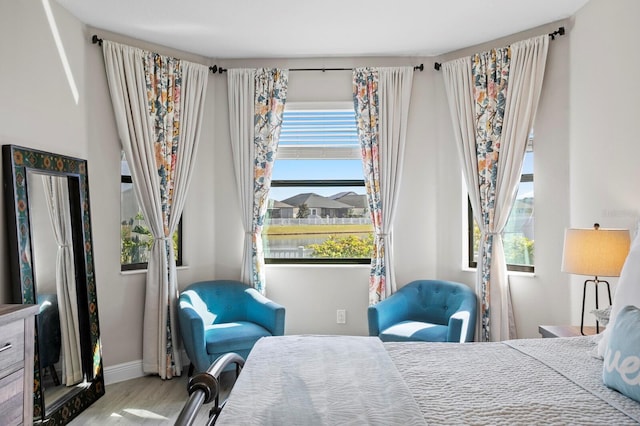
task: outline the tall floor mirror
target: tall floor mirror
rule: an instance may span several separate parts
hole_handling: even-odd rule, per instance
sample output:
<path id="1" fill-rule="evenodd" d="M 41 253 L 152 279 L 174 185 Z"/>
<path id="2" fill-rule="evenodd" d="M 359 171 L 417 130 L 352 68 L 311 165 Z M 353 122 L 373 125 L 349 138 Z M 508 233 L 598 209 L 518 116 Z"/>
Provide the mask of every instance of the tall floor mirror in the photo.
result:
<path id="1" fill-rule="evenodd" d="M 12 292 L 15 303 L 38 304 L 41 308 L 36 318 L 34 380 L 34 422 L 50 425 L 66 424 L 105 393 L 104 386 L 92 244 L 87 164 L 85 160 L 11 145 L 3 145 L 3 165 L 5 204 L 8 234 Z"/>

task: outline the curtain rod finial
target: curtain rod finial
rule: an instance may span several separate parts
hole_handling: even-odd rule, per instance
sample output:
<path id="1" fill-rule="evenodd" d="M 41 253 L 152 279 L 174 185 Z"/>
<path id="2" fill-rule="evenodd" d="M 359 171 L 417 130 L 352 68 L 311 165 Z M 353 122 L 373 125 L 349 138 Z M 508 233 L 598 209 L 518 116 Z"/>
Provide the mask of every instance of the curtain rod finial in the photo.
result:
<path id="1" fill-rule="evenodd" d="M 424 70 L 424 64 L 421 63 L 420 65 L 414 66 L 414 70 L 417 70 L 421 72 Z"/>
<path id="2" fill-rule="evenodd" d="M 565 35 L 565 28 L 566 27 L 562 26 L 555 31 L 549 34 L 548 34 L 551 38 L 551 40 L 555 40 L 555 37 Z"/>
<path id="3" fill-rule="evenodd" d="M 441 69 L 441 63 L 435 62 L 434 65 L 434 69 L 438 71 Z"/>
<path id="4" fill-rule="evenodd" d="M 228 70 L 221 67 L 216 66 L 218 65 L 212 65 L 214 66 L 209 66 L 209 69 L 212 74 L 216 74 L 217 73 L 221 74 L 227 71 Z"/>
<path id="5" fill-rule="evenodd" d="M 102 44 L 103 40 L 96 35 L 94 34 L 92 37 L 92 43 L 95 44 L 99 44 L 97 45 L 102 46 Z"/>

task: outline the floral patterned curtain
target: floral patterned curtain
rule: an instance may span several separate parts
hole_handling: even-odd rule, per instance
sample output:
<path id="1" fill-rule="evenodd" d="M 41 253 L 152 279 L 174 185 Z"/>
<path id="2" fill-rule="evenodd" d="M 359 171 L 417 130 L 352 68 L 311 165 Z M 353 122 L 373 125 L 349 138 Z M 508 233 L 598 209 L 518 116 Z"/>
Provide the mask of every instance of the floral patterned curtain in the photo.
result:
<path id="1" fill-rule="evenodd" d="M 353 79 L 354 99 L 354 104 L 363 163 L 364 179 L 368 205 L 371 216 L 374 233 L 374 241 L 369 282 L 369 303 L 373 304 L 385 298 L 387 292 L 385 254 L 385 239 L 382 233 L 382 205 L 379 180 L 380 176 L 379 155 L 379 109 L 378 86 L 379 79 L 377 71 L 367 68 L 362 68 L 354 71 Z"/>
<path id="2" fill-rule="evenodd" d="M 481 275 L 480 312 L 482 328 L 482 341 L 490 341 L 490 303 L 491 267 L 493 251 L 494 237 L 502 238 L 496 233 L 493 221 L 494 214 L 500 145 L 505 109 L 506 96 L 509 80 L 510 48 L 502 48 L 474 55 L 471 60 L 472 66 L 473 92 L 475 103 L 476 135 L 476 152 L 478 168 L 480 205 L 479 213 L 481 234 L 479 245 L 478 263 Z"/>
<path id="3" fill-rule="evenodd" d="M 252 237 L 252 286 L 264 294 L 265 286 L 264 257 L 262 235 L 264 220 L 268 207 L 268 197 L 271 185 L 272 168 L 275 160 L 286 100 L 288 81 L 288 70 L 274 69 L 257 69 L 255 75 L 255 80 L 254 153 L 254 170 L 253 181 L 254 193 Z"/>
<path id="4" fill-rule="evenodd" d="M 413 67 L 381 67 L 377 68 L 356 68 L 353 72 L 353 99 L 361 150 L 364 178 L 374 235 L 373 242 L 373 254 L 371 258 L 371 271 L 369 275 L 369 304 L 372 305 L 386 298 L 396 291 L 395 275 L 393 269 L 393 222 L 396 208 L 404 158 L 404 150 L 409 112 L 409 103 L 413 81 Z"/>
<path id="5" fill-rule="evenodd" d="M 404 150 L 409 112 L 409 103 L 413 81 L 413 67 L 382 67 L 378 68 L 356 68 L 353 72 L 353 98 L 361 150 L 364 178 L 374 235 L 369 280 L 369 304 L 374 304 L 386 298 L 396 291 L 395 275 L 393 269 L 393 224 L 396 208 L 404 158 Z"/>
<path id="6" fill-rule="evenodd" d="M 154 130 L 154 145 L 155 159 L 160 185 L 160 203 L 162 226 L 162 237 L 158 238 L 154 232 L 154 238 L 162 247 L 166 259 L 166 272 L 167 278 L 171 275 L 170 259 L 175 266 L 173 241 L 171 237 L 173 232 L 170 228 L 169 224 L 172 214 L 176 159 L 180 129 L 180 99 L 182 80 L 182 71 L 180 61 L 174 58 L 163 56 L 149 52 L 144 59 L 146 90 L 149 107 L 149 114 L 153 122 Z M 161 330 L 166 333 L 165 372 L 166 378 L 171 378 L 176 371 L 179 376 L 181 367 L 175 364 L 181 363 L 175 349 L 179 346 L 176 336 L 177 329 L 172 311 L 170 297 L 161 309 L 167 310 L 165 325 Z M 173 285 L 173 291 L 177 292 L 177 284 Z M 172 278 L 167 279 L 170 284 Z"/>
<path id="7" fill-rule="evenodd" d="M 358 68 L 353 71 L 353 96 L 362 156 L 364 177 L 367 196 L 374 232 L 374 242 L 369 283 L 369 303 L 374 304 L 384 299 L 396 291 L 395 276 L 393 268 L 393 224 L 402 173 L 409 105 L 414 71 L 412 67 L 378 67 L 376 68 Z"/>
<path id="8" fill-rule="evenodd" d="M 170 237 L 169 228 L 169 220 L 171 216 L 175 175 L 176 158 L 180 131 L 180 96 L 182 81 L 182 71 L 180 61 L 176 59 L 152 53 L 148 53 L 145 58 L 145 77 L 147 97 L 149 105 L 149 114 L 154 124 L 155 136 L 154 147 L 157 170 L 160 181 L 160 197 L 164 237 Z M 172 245 L 170 240 L 163 240 L 168 253 Z"/>

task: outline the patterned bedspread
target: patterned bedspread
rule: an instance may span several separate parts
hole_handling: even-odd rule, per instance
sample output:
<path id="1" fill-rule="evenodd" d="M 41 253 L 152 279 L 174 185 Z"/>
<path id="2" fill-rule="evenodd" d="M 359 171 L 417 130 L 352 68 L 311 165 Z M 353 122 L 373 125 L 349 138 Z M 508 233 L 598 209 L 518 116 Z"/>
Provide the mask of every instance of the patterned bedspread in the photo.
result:
<path id="1" fill-rule="evenodd" d="M 436 425 L 467 424 L 512 425 L 522 424 L 567 425 L 614 425 L 637 424 L 640 419 L 640 404 L 604 386 L 602 382 L 602 361 L 591 356 L 591 352 L 595 345 L 590 336 L 577 338 L 523 339 L 497 343 L 467 344 L 423 343 L 384 343 L 389 355 L 405 380 L 428 423 Z"/>
<path id="2" fill-rule="evenodd" d="M 602 362 L 589 354 L 594 346 L 591 337 L 577 338 L 527 339 L 496 343 L 453 344 L 449 343 L 381 343 L 377 338 L 338 336 L 281 336 L 261 339 L 254 347 L 217 423 L 223 425 L 357 425 L 479 424 L 496 425 L 540 424 L 577 425 L 600 424 L 612 425 L 637 424 L 640 419 L 640 404 L 604 386 L 601 379 Z"/>

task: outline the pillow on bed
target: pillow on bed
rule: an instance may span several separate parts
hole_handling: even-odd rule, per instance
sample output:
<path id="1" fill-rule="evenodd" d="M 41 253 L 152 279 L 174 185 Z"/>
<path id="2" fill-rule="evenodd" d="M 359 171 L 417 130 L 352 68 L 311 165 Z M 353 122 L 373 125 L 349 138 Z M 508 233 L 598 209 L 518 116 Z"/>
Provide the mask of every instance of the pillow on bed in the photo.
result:
<path id="1" fill-rule="evenodd" d="M 611 330 L 604 356 L 603 371 L 603 381 L 605 385 L 620 392 L 630 398 L 640 402 L 640 326 L 640 309 L 634 306 L 625 306 L 618 314 L 616 321 Z"/>
<path id="2" fill-rule="evenodd" d="M 608 326 L 602 334 L 602 337 L 598 345 L 598 357 L 603 358 L 610 334 L 609 330 L 615 326 L 616 316 L 624 306 L 631 305 L 640 306 L 640 232 L 638 232 L 631 244 L 630 250 L 624 264 L 616 287 L 611 311 Z"/>

